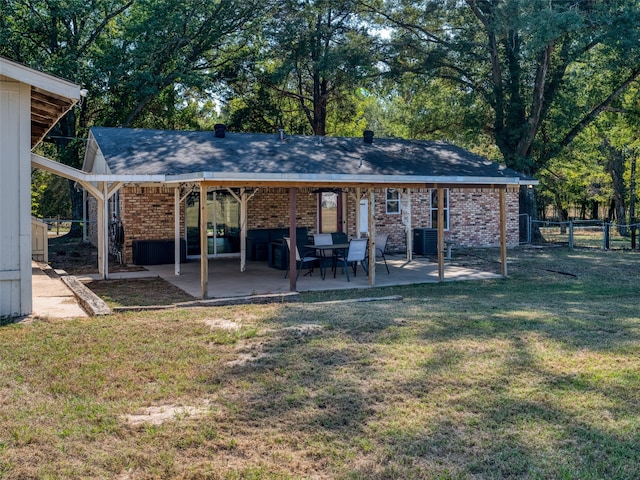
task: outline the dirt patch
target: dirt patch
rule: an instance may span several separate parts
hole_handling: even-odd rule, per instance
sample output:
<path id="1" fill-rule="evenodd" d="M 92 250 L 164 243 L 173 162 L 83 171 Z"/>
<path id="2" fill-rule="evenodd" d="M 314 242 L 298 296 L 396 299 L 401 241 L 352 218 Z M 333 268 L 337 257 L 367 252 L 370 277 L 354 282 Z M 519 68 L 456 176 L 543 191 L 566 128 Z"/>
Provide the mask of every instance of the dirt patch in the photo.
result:
<path id="1" fill-rule="evenodd" d="M 139 414 L 133 414 L 125 415 L 124 418 L 127 423 L 134 426 L 145 424 L 159 425 L 168 421 L 183 417 L 199 417 L 205 415 L 209 410 L 208 404 L 203 406 L 185 406 L 171 405 L 151 406 L 144 409 L 143 413 Z"/>
<path id="2" fill-rule="evenodd" d="M 211 319 L 205 319 L 204 322 L 206 325 L 213 329 L 222 329 L 226 330 L 237 331 L 241 328 L 241 324 L 230 320 L 219 318 L 215 318 Z"/>

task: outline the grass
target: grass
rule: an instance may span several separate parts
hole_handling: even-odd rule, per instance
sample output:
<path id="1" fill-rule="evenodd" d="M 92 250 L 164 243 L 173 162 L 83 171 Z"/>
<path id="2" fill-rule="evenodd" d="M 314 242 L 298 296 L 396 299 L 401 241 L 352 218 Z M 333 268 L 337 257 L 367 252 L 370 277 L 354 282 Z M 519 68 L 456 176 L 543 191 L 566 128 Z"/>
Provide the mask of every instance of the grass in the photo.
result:
<path id="1" fill-rule="evenodd" d="M 304 295 L 306 303 L 131 313 L 72 321 L 37 321 L 0 327 L 0 478 L 85 478 L 152 479 L 158 478 L 265 479 L 337 478 L 342 479 L 631 479 L 640 477 L 640 315 L 637 304 L 639 256 L 636 252 L 573 251 L 557 248 L 510 251 L 509 280 L 436 284 L 386 289 L 381 294 L 403 294 L 403 302 L 351 304 L 318 304 L 314 301 L 337 298 L 332 294 Z M 131 423 L 126 415 L 148 414 L 150 407 L 177 408 L 171 417 L 160 422 Z"/>

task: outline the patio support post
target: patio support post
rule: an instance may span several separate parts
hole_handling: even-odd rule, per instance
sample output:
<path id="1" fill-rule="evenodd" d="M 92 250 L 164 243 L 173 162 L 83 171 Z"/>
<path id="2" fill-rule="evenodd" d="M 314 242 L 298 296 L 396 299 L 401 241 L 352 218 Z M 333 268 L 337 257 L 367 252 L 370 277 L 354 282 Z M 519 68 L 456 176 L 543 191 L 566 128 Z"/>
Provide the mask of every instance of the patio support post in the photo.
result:
<path id="1" fill-rule="evenodd" d="M 203 299 L 207 298 L 208 292 L 208 247 L 206 206 L 207 202 L 207 188 L 204 183 L 200 182 L 200 198 L 199 202 L 200 210 L 200 235 L 201 279 L 201 298 Z"/>
<path id="2" fill-rule="evenodd" d="M 248 195 L 245 188 L 240 189 L 240 260 L 240 271 L 245 273 L 246 267 L 246 243 L 248 212 L 247 214 L 248 199 Z"/>
<path id="3" fill-rule="evenodd" d="M 96 196 L 97 206 L 97 242 L 98 270 L 101 278 L 104 279 L 105 277 L 103 257 L 104 255 L 104 246 L 106 235 L 104 219 L 104 205 L 106 201 L 102 193 L 101 184 L 98 184 L 98 191 Z"/>
<path id="4" fill-rule="evenodd" d="M 108 268 L 109 239 L 109 198 L 108 183 L 104 181 L 102 185 L 103 207 L 103 252 L 102 256 L 103 264 L 103 279 L 107 280 L 109 275 Z"/>
<path id="5" fill-rule="evenodd" d="M 180 199 L 180 187 L 178 184 L 174 189 L 174 273 L 177 277 L 181 274 L 180 267 Z"/>
<path id="6" fill-rule="evenodd" d="M 296 228 L 296 212 L 297 188 L 292 186 L 289 190 L 290 210 L 289 217 L 290 215 L 289 236 L 290 240 L 289 259 L 289 275 L 290 291 L 295 292 L 297 287 L 296 283 L 297 277 L 297 260 L 296 251 L 297 247 Z"/>
<path id="7" fill-rule="evenodd" d="M 438 185 L 437 192 L 438 203 L 437 218 L 437 234 L 438 278 L 440 282 L 444 281 L 444 251 L 445 247 L 444 240 L 444 212 L 445 190 Z"/>
<path id="8" fill-rule="evenodd" d="M 412 261 L 412 239 L 412 214 L 411 210 L 412 196 L 411 188 L 407 188 L 404 194 L 405 200 L 403 207 L 405 207 L 402 213 L 403 218 L 405 221 L 406 249 L 406 257 L 407 261 Z"/>
<path id="9" fill-rule="evenodd" d="M 82 192 L 83 198 L 83 209 L 82 207 L 83 215 L 82 219 L 83 229 L 82 227 L 83 233 L 83 242 L 87 242 L 87 208 L 86 210 L 87 202 L 87 191 L 84 187 Z"/>
<path id="10" fill-rule="evenodd" d="M 500 242 L 501 264 L 501 273 L 502 277 L 506 278 L 508 273 L 507 272 L 507 253 L 506 230 L 506 202 L 505 197 L 506 187 L 499 188 L 500 226 Z"/>
<path id="11" fill-rule="evenodd" d="M 369 273 L 369 286 L 375 286 L 375 268 L 376 262 L 375 239 L 376 235 L 375 220 L 375 206 L 374 189 L 370 188 L 368 191 L 368 218 L 369 240 L 369 263 L 368 267 Z"/>
<path id="12" fill-rule="evenodd" d="M 360 230 L 361 222 L 361 213 L 360 209 L 361 193 L 361 189 L 356 187 L 355 192 L 355 220 L 356 234 L 356 238 L 361 238 L 361 228 Z"/>

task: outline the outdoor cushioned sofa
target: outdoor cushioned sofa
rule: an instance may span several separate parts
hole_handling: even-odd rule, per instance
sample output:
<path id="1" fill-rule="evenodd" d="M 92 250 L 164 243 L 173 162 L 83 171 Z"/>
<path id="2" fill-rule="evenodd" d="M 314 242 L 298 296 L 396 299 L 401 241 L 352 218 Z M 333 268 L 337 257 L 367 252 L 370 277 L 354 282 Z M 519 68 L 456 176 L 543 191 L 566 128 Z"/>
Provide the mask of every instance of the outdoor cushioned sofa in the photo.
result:
<path id="1" fill-rule="evenodd" d="M 285 269 L 288 267 L 288 254 L 286 244 L 282 238 L 289 235 L 289 229 L 285 228 L 273 228 L 269 229 L 251 229 L 247 231 L 247 259 L 255 261 L 269 261 L 269 265 L 276 268 Z M 298 248 L 301 253 L 304 252 L 305 245 L 309 243 L 308 234 L 308 228 L 299 226 L 296 230 L 296 236 Z"/>

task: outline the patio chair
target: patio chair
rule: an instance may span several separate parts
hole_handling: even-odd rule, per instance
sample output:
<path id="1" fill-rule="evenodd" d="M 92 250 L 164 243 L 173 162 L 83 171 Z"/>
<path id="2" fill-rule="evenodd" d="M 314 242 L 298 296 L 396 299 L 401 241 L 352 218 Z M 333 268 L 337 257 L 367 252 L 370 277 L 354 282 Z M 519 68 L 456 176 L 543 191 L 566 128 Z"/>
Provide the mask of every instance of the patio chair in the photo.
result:
<path id="1" fill-rule="evenodd" d="M 308 255 L 305 251 L 305 255 L 301 257 L 298 249 L 296 245 L 296 256 L 297 266 L 296 264 L 297 274 L 296 279 L 299 277 L 301 269 L 306 265 L 309 270 L 309 275 L 311 275 L 313 270 L 314 263 L 318 261 L 319 262 L 320 258 L 316 256 Z M 289 252 L 291 248 L 290 238 L 288 237 L 283 237 L 286 243 Z M 320 269 L 322 279 L 324 279 L 324 273 L 323 268 L 321 263 L 319 263 Z M 290 264 L 285 274 L 286 279 L 290 270 Z"/>
<path id="2" fill-rule="evenodd" d="M 346 252 L 338 255 L 337 260 L 337 265 L 342 264 L 346 273 L 347 281 L 350 281 L 349 274 L 349 267 L 353 266 L 354 277 L 357 273 L 357 265 L 360 264 L 368 275 L 368 272 L 364 262 L 367 255 L 368 239 L 365 238 L 361 239 L 352 239 L 349 243 L 349 247 Z M 337 266 L 334 272 L 334 279 L 337 271 Z"/>
<path id="3" fill-rule="evenodd" d="M 324 267 L 331 266 L 332 270 L 335 268 L 335 257 L 336 253 L 332 250 L 329 251 L 331 255 L 330 256 L 326 254 L 326 251 L 322 250 L 316 250 L 315 253 L 320 259 L 319 262 Z M 313 234 L 314 245 L 334 245 L 332 234 L 328 233 L 320 233 L 318 234 Z"/>
<path id="4" fill-rule="evenodd" d="M 375 238 L 375 251 L 376 259 L 381 258 L 383 259 L 388 275 L 390 272 L 386 261 L 385 252 L 389 234 L 377 234 Z"/>
<path id="5" fill-rule="evenodd" d="M 318 234 L 313 234 L 314 244 L 317 245 L 330 245 L 334 244 L 332 234 L 322 233 Z"/>

